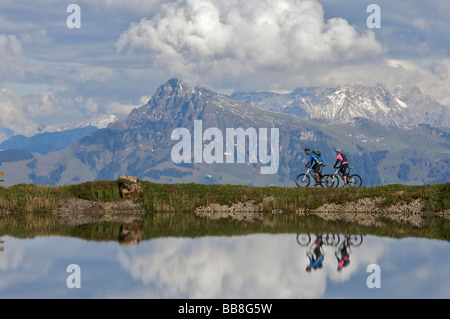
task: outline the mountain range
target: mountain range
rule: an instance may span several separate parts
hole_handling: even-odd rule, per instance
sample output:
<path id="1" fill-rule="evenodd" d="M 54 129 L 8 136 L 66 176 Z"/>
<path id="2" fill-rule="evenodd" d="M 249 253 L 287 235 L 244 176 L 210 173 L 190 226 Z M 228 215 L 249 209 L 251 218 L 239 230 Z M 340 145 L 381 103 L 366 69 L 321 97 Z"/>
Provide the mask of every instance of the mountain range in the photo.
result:
<path id="1" fill-rule="evenodd" d="M 102 116 L 93 120 L 84 122 L 72 122 L 53 125 L 40 126 L 35 133 L 28 136 L 20 135 L 14 135 L 0 143 L 0 150 L 17 149 L 25 150 L 31 152 L 35 152 L 41 154 L 45 154 L 63 149 L 82 138 L 89 135 L 95 131 L 102 128 L 106 128 L 108 124 L 117 121 L 118 117 L 114 115 L 108 115 L 106 116 Z"/>
<path id="2" fill-rule="evenodd" d="M 327 166 L 324 172 L 331 172 L 335 159 L 334 148 L 341 148 L 350 158 L 352 172 L 362 175 L 365 186 L 396 183 L 417 184 L 448 182 L 450 177 L 449 140 L 450 134 L 446 109 L 414 89 L 403 93 L 399 91 L 391 92 L 381 85 L 372 88 L 352 85 L 333 89 L 304 88 L 296 90 L 289 94 L 261 92 L 234 93 L 229 97 L 202 86 L 195 86 L 176 79 L 172 79 L 159 87 L 147 104 L 133 110 L 126 119 L 113 122 L 103 129 L 98 129 L 63 149 L 45 154 L 33 153 L 22 154 L 15 160 L 4 154 L 9 161 L 3 161 L 0 170 L 5 171 L 6 184 L 29 183 L 52 185 L 69 184 L 98 179 L 116 179 L 120 175 L 133 175 L 145 180 L 168 183 L 193 182 L 210 184 L 221 183 L 259 185 L 295 186 L 295 177 L 303 171 L 307 158 L 303 151 L 305 147 L 321 150 Z M 249 137 L 245 145 L 246 161 L 239 164 L 236 158 L 230 163 L 209 163 L 202 161 L 195 163 L 195 150 L 188 156 L 192 159 L 186 163 L 175 164 L 172 151 L 179 141 L 173 138 L 174 130 L 181 129 L 193 136 L 192 142 L 204 151 L 220 142 L 217 132 L 223 132 L 224 143 L 229 128 L 248 130 L 253 128 L 261 136 L 261 129 L 279 129 L 279 162 L 276 174 L 261 174 L 262 161 L 250 161 Z M 194 123 L 200 119 L 204 135 L 210 127 L 216 134 L 196 144 Z M 427 106 L 420 111 L 420 103 Z M 225 148 L 213 148 L 226 152 Z M 214 154 L 218 159 L 223 154 Z"/>
<path id="3" fill-rule="evenodd" d="M 433 100 L 427 95 L 422 94 L 416 86 L 408 90 L 398 88 L 391 92 L 383 84 L 379 84 L 374 87 L 368 87 L 360 85 L 347 85 L 334 88 L 299 88 L 288 94 L 281 94 L 270 92 L 235 92 L 230 97 L 255 106 L 272 111 L 295 115 L 304 119 L 321 119 L 334 122 L 352 123 L 355 118 L 365 118 L 387 126 L 406 127 L 422 124 L 428 124 L 434 126 L 450 127 L 450 113 L 446 107 Z"/>

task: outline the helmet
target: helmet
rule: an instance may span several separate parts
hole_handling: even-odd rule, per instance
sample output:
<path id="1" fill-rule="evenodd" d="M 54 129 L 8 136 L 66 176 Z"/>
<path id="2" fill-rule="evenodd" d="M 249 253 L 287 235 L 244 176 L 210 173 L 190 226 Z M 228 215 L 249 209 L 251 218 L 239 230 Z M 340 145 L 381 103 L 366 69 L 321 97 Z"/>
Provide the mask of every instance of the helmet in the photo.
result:
<path id="1" fill-rule="evenodd" d="M 336 152 L 341 153 L 341 149 L 337 148 L 339 149 L 336 149 Z"/>
<path id="2" fill-rule="evenodd" d="M 309 148 L 305 148 L 304 151 L 307 152 L 305 151 L 310 151 L 310 149 Z"/>

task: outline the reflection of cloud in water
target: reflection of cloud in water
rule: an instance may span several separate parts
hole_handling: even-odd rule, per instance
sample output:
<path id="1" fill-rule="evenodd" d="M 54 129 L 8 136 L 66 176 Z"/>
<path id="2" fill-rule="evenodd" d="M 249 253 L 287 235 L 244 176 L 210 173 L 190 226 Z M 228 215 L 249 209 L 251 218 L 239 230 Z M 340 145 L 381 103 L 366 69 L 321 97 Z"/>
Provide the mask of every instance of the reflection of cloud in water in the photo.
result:
<path id="1" fill-rule="evenodd" d="M 382 243 L 368 242 L 353 250 L 351 265 L 341 273 L 337 273 L 337 262 L 332 248 L 325 247 L 326 256 L 324 269 L 308 273 L 304 270 L 309 261 L 306 256 L 306 249 L 297 245 L 294 235 L 257 235 L 227 238 L 211 237 L 196 239 L 159 239 L 142 243 L 133 249 L 119 251 L 119 261 L 123 268 L 128 271 L 134 279 L 147 285 L 150 291 L 145 294 L 154 297 L 187 298 L 318 298 L 325 294 L 327 275 L 334 281 L 346 281 L 361 264 L 365 266 L 376 261 L 383 248 Z"/>
<path id="2" fill-rule="evenodd" d="M 22 261 L 23 259 L 23 249 L 21 245 L 19 240 L 9 237 L 2 237 L 1 240 L 5 242 L 1 246 L 4 247 L 4 251 L 0 253 L 0 271 L 16 270 Z"/>
<path id="3" fill-rule="evenodd" d="M 385 293 L 384 298 L 396 298 L 401 292 L 402 298 L 450 298 L 450 283 L 449 276 L 450 254 L 450 246 L 448 242 L 435 240 L 424 240 L 420 238 L 406 238 L 398 241 L 397 249 L 388 257 L 380 261 L 382 277 L 382 288 Z"/>
<path id="4" fill-rule="evenodd" d="M 24 277 L 23 274 L 17 275 L 17 270 L 23 265 L 24 253 L 24 249 L 21 244 L 20 240 L 10 237 L 2 237 L 4 251 L 0 253 L 0 294 L 3 289 L 7 290 L 7 287 Z M 6 276 L 2 273 L 9 274 Z"/>
<path id="5" fill-rule="evenodd" d="M 67 273 L 66 268 L 68 264 L 85 260 L 94 256 L 102 256 L 102 251 L 108 251 L 104 244 L 101 252 L 97 249 L 89 249 L 93 244 L 83 240 L 69 238 L 55 237 L 39 237 L 24 239 L 20 239 L 6 236 L 1 238 L 6 242 L 2 245 L 6 248 L 0 254 L 0 298 L 4 297 L 13 298 L 29 298 L 63 297 L 68 291 L 66 284 Z M 83 274 L 83 280 L 88 278 L 89 273 Z"/>
<path id="6" fill-rule="evenodd" d="M 350 246 L 350 264 L 340 271 L 337 271 L 337 260 L 335 256 L 336 248 L 324 247 L 328 257 L 327 263 L 325 266 L 331 280 L 337 282 L 342 282 L 346 281 L 357 272 L 366 272 L 367 266 L 371 264 L 376 264 L 381 256 L 387 253 L 389 248 L 389 244 L 371 236 L 365 238 L 361 246 L 357 247 Z M 341 236 L 341 237 L 343 241 L 343 236 Z"/>

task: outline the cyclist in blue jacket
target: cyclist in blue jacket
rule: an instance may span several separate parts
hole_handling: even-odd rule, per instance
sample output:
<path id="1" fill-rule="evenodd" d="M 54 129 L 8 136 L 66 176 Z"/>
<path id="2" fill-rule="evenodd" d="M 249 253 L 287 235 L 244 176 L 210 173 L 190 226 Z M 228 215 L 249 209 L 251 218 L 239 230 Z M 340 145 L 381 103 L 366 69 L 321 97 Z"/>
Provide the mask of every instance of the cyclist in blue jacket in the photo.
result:
<path id="1" fill-rule="evenodd" d="M 305 148 L 305 152 L 309 157 L 309 162 L 304 166 L 307 167 L 311 167 L 311 169 L 315 172 L 316 178 L 316 182 L 314 186 L 316 186 L 320 184 L 320 175 L 319 173 L 323 164 L 323 159 L 318 155 L 313 152 L 308 148 Z"/>

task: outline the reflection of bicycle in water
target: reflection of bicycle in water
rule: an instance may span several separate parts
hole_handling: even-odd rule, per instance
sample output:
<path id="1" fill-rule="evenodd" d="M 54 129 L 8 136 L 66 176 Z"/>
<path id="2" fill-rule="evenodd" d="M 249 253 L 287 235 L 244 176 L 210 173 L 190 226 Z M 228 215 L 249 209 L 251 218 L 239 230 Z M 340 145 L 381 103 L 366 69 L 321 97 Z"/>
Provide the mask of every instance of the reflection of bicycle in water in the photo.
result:
<path id="1" fill-rule="evenodd" d="M 363 241 L 363 239 L 362 235 L 347 235 L 346 237 L 350 246 L 357 247 L 361 245 Z"/>
<path id="2" fill-rule="evenodd" d="M 335 255 L 338 262 L 338 270 L 341 270 L 350 263 L 350 247 L 359 247 L 363 241 L 363 235 L 342 235 L 329 233 L 323 234 L 316 234 L 314 242 L 312 239 L 311 234 L 299 234 L 296 235 L 296 240 L 299 245 L 303 247 L 308 247 L 306 254 L 309 260 L 309 263 L 305 270 L 309 272 L 313 269 L 322 269 L 325 256 L 323 249 L 323 246 L 329 246 L 336 247 Z"/>
<path id="3" fill-rule="evenodd" d="M 311 234 L 297 234 L 296 239 L 298 244 L 303 247 L 308 247 L 306 254 L 309 260 L 309 263 L 306 268 L 306 271 L 310 273 L 313 268 L 315 270 L 323 268 L 323 264 L 325 257 L 323 246 L 331 245 L 332 246 L 337 246 L 340 238 L 338 234 L 316 234 L 315 237 L 316 237 L 314 241 L 312 241 Z"/>
<path id="4" fill-rule="evenodd" d="M 316 240 L 319 236 L 324 244 L 332 246 L 337 246 L 341 240 L 341 236 L 338 234 L 326 233 L 328 234 L 316 234 Z M 350 246 L 357 247 L 361 245 L 363 241 L 363 235 L 344 235 L 344 238 L 348 238 L 348 242 Z M 311 242 L 311 234 L 300 234 L 300 233 L 296 235 L 296 240 L 299 245 L 305 247 Z"/>
<path id="5" fill-rule="evenodd" d="M 340 236 L 337 234 L 326 233 L 328 234 L 317 234 L 316 237 L 316 241 L 319 236 L 323 244 L 333 246 L 337 246 L 340 240 Z M 300 246 L 306 247 L 311 241 L 311 234 L 297 234 L 296 238 L 297 242 Z"/>
<path id="6" fill-rule="evenodd" d="M 311 272 L 312 269 L 317 270 L 315 269 L 320 269 L 323 267 L 323 263 L 325 255 L 322 247 L 323 245 L 322 237 L 319 235 L 313 243 L 309 248 L 306 253 L 306 255 L 309 259 L 309 263 L 306 268 L 306 272 Z"/>

